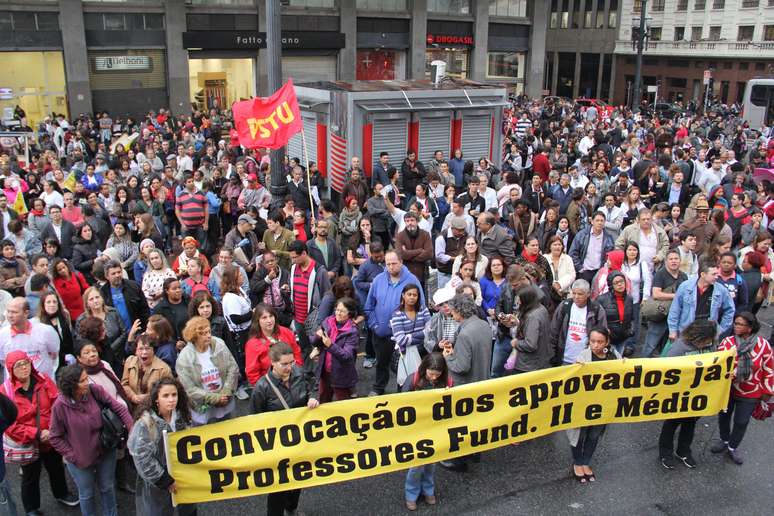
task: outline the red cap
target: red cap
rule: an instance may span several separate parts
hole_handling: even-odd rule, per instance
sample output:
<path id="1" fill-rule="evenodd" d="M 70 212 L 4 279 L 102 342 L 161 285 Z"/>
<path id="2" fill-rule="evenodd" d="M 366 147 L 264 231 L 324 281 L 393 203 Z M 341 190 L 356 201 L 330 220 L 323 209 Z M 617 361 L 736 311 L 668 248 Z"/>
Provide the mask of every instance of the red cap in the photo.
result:
<path id="1" fill-rule="evenodd" d="M 249 174 L 248 177 L 248 181 L 257 181 L 258 179 L 256 174 Z"/>

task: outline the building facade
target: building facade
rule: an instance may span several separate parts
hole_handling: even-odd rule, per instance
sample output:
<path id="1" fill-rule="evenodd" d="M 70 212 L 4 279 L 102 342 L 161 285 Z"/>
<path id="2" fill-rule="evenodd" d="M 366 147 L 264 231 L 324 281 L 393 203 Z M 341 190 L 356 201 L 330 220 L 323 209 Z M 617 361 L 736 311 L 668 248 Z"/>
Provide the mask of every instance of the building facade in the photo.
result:
<path id="1" fill-rule="evenodd" d="M 707 88 L 718 101 L 729 104 L 741 101 L 747 81 L 753 77 L 774 75 L 774 0 L 648 0 L 646 11 L 646 19 L 650 38 L 644 53 L 643 68 L 644 95 L 652 102 L 657 96 L 659 101 L 702 102 Z M 635 50 L 632 43 L 633 28 L 639 23 L 641 0 L 621 0 L 621 20 L 619 33 L 615 46 L 616 59 L 613 98 L 616 103 L 624 103 L 630 98 L 635 72 Z M 710 84 L 704 85 L 705 71 L 711 78 Z"/>
<path id="2" fill-rule="evenodd" d="M 72 117 L 82 113 L 105 110 L 117 115 L 137 115 L 166 106 L 176 113 L 188 113 L 192 102 L 203 108 L 228 106 L 236 100 L 267 94 L 265 6 L 263 0 L 0 0 L 0 61 L 6 74 L 0 81 L 0 104 L 5 115 L 18 104 L 26 111 L 31 123 L 54 111 Z M 512 92 L 540 96 L 543 85 L 548 4 L 541 0 L 282 0 L 283 77 L 299 82 L 334 80 L 395 80 L 428 78 L 432 60 L 445 60 L 449 76 L 507 85 Z"/>
<path id="3" fill-rule="evenodd" d="M 583 97 L 608 100 L 613 97 L 615 89 L 615 68 L 616 62 L 614 54 L 620 19 L 620 8 L 621 0 L 549 0 L 549 21 L 548 26 L 544 89 L 546 93 L 572 98 Z"/>

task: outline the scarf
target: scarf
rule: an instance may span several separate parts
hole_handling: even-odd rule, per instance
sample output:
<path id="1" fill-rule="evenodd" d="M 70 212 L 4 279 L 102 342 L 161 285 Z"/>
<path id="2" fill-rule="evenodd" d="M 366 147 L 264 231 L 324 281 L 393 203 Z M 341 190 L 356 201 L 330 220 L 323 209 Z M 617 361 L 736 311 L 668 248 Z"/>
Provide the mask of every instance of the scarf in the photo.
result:
<path id="1" fill-rule="evenodd" d="M 0 256 L 0 268 L 15 268 L 18 266 L 18 262 L 16 258 L 16 257 L 10 259 Z"/>
<path id="2" fill-rule="evenodd" d="M 37 217 L 41 217 L 45 215 L 44 210 L 40 210 L 32 209 L 31 211 L 30 209 L 30 214 Z"/>
<path id="3" fill-rule="evenodd" d="M 126 403 L 127 407 L 131 407 L 132 405 L 126 397 L 123 387 L 115 374 L 105 367 L 105 363 L 101 360 L 99 360 L 98 364 L 94 366 L 83 366 L 83 368 L 87 373 L 87 375 L 95 375 L 101 372 L 115 385 L 117 393 Z"/>
<path id="4" fill-rule="evenodd" d="M 738 336 L 735 336 L 736 346 L 738 355 L 737 368 L 735 383 L 741 383 L 749 380 L 752 374 L 752 352 L 757 342 L 757 337 L 752 333 L 746 340 Z"/>
<path id="5" fill-rule="evenodd" d="M 334 315 L 326 319 L 326 325 L 328 328 L 328 335 L 332 343 L 335 343 L 339 333 L 352 330 L 353 322 L 349 318 L 340 328 Z M 326 372 L 331 372 L 332 368 L 333 353 L 327 352 L 325 358 L 325 362 L 324 364 Z"/>
<path id="6" fill-rule="evenodd" d="M 522 256 L 527 262 L 535 264 L 539 255 L 539 254 L 532 256 L 529 255 L 526 249 L 522 251 Z"/>
<path id="7" fill-rule="evenodd" d="M 189 258 L 184 251 L 180 254 L 178 258 L 179 268 L 179 274 L 182 275 L 187 274 L 188 264 L 188 260 L 198 257 L 200 253 L 198 249 L 195 252 L 193 257 Z"/>

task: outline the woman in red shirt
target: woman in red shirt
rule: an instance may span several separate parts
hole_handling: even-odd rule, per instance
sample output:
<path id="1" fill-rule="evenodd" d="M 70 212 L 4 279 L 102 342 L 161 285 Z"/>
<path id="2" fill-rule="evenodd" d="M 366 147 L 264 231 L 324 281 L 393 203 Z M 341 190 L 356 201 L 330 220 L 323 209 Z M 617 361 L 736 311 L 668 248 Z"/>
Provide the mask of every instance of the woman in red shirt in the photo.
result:
<path id="1" fill-rule="evenodd" d="M 756 335 L 760 326 L 755 316 L 749 312 L 741 312 L 736 314 L 733 325 L 733 335 L 723 340 L 719 346 L 720 351 L 736 348 L 735 370 L 727 409 L 719 414 L 718 421 L 721 441 L 710 447 L 713 454 L 726 452 L 731 460 L 738 465 L 744 463 L 738 448 L 744 436 L 752 414 L 761 401 L 768 402 L 774 394 L 774 353 L 770 344 L 765 338 Z M 731 425 L 733 419 L 733 429 Z"/>
<path id="2" fill-rule="evenodd" d="M 68 265 L 67 261 L 61 258 L 58 258 L 53 261 L 52 269 L 54 286 L 70 316 L 70 320 L 74 321 L 84 312 L 84 308 L 82 295 L 89 286 L 82 273 L 74 270 Z"/>
<path id="3" fill-rule="evenodd" d="M 254 384 L 271 369 L 271 361 L 269 357 L 269 350 L 271 346 L 279 342 L 284 342 L 292 348 L 296 364 L 303 367 L 303 359 L 300 348 L 296 341 L 295 335 L 290 329 L 278 324 L 276 311 L 271 306 L 260 304 L 255 308 L 249 338 L 245 345 L 245 370 L 250 386 Z"/>

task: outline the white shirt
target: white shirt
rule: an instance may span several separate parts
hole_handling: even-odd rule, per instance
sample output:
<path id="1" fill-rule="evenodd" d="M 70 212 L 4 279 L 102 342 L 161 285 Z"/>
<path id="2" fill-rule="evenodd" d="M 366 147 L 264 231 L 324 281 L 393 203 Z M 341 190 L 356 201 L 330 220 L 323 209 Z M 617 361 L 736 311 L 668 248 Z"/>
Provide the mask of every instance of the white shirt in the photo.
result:
<path id="1" fill-rule="evenodd" d="M 196 352 L 196 358 L 201 367 L 201 381 L 204 388 L 210 392 L 217 392 L 221 390 L 223 385 L 223 380 L 218 369 L 212 361 L 212 352 L 208 348 L 204 353 Z M 233 396 L 231 400 L 226 406 L 220 407 L 212 406 L 206 412 L 202 413 L 192 410 L 191 415 L 193 422 L 200 425 L 206 424 L 213 419 L 219 419 L 234 410 L 235 404 Z"/>
<path id="2" fill-rule="evenodd" d="M 59 351 L 59 338 L 55 330 L 51 327 L 38 322 L 29 321 L 29 333 L 20 333 L 12 336 L 10 325 L 0 329 L 0 362 L 5 363 L 6 357 L 11 351 L 22 351 L 26 353 L 37 371 L 48 376 L 53 379 Z"/>
<path id="3" fill-rule="evenodd" d="M 240 315 L 248 313 L 252 307 L 249 299 L 242 291 L 240 296 L 230 292 L 223 295 L 222 301 L 224 317 L 230 330 L 234 332 L 244 331 L 250 327 L 251 321 L 249 321 L 239 324 L 234 324 L 231 320 L 231 315 Z"/>
<path id="4" fill-rule="evenodd" d="M 405 230 L 405 225 L 404 216 L 406 212 L 396 207 L 392 214 L 392 217 L 396 223 L 397 227 L 396 234 L 401 231 Z M 428 220 L 423 219 L 422 217 L 418 217 L 418 227 L 423 230 L 432 235 L 432 219 Z"/>
<path id="5" fill-rule="evenodd" d="M 658 240 L 656 230 L 652 228 L 647 236 L 644 231 L 640 230 L 639 238 L 640 258 L 641 262 L 648 265 L 648 269 L 652 271 L 653 267 L 653 259 L 657 256 Z"/>
<path id="6" fill-rule="evenodd" d="M 588 340 L 587 317 L 588 304 L 582 308 L 573 303 L 571 307 L 565 344 L 565 349 L 563 359 L 563 364 L 571 364 L 575 363 L 580 352 L 586 348 L 586 344 Z"/>
<path id="7" fill-rule="evenodd" d="M 631 283 L 631 290 L 629 294 L 632 298 L 634 304 L 640 303 L 643 299 L 647 299 L 651 297 L 652 276 L 649 268 L 646 262 L 641 261 L 633 266 L 625 262 L 622 266 L 622 271 Z M 642 287 L 642 299 L 640 299 L 640 290 Z"/>
<path id="8" fill-rule="evenodd" d="M 39 197 L 45 202 L 46 208 L 50 208 L 50 207 L 55 205 L 60 207 L 60 208 L 64 207 L 63 195 L 54 190 L 50 193 L 42 192 Z"/>
<path id="9" fill-rule="evenodd" d="M 497 193 L 492 187 L 487 187 L 485 192 L 479 192 L 480 196 L 484 197 L 485 203 L 485 209 L 487 210 L 498 207 L 498 198 Z"/>
<path id="10" fill-rule="evenodd" d="M 590 136 L 586 135 L 580 141 L 578 145 L 578 150 L 584 155 L 588 155 L 589 151 L 593 147 L 594 143 L 593 139 Z"/>
<path id="11" fill-rule="evenodd" d="M 582 266 L 582 271 L 597 271 L 602 265 L 602 255 L 604 236 L 604 230 L 598 235 L 593 234 L 595 233 L 591 229 L 590 233 L 587 251 Z"/>

